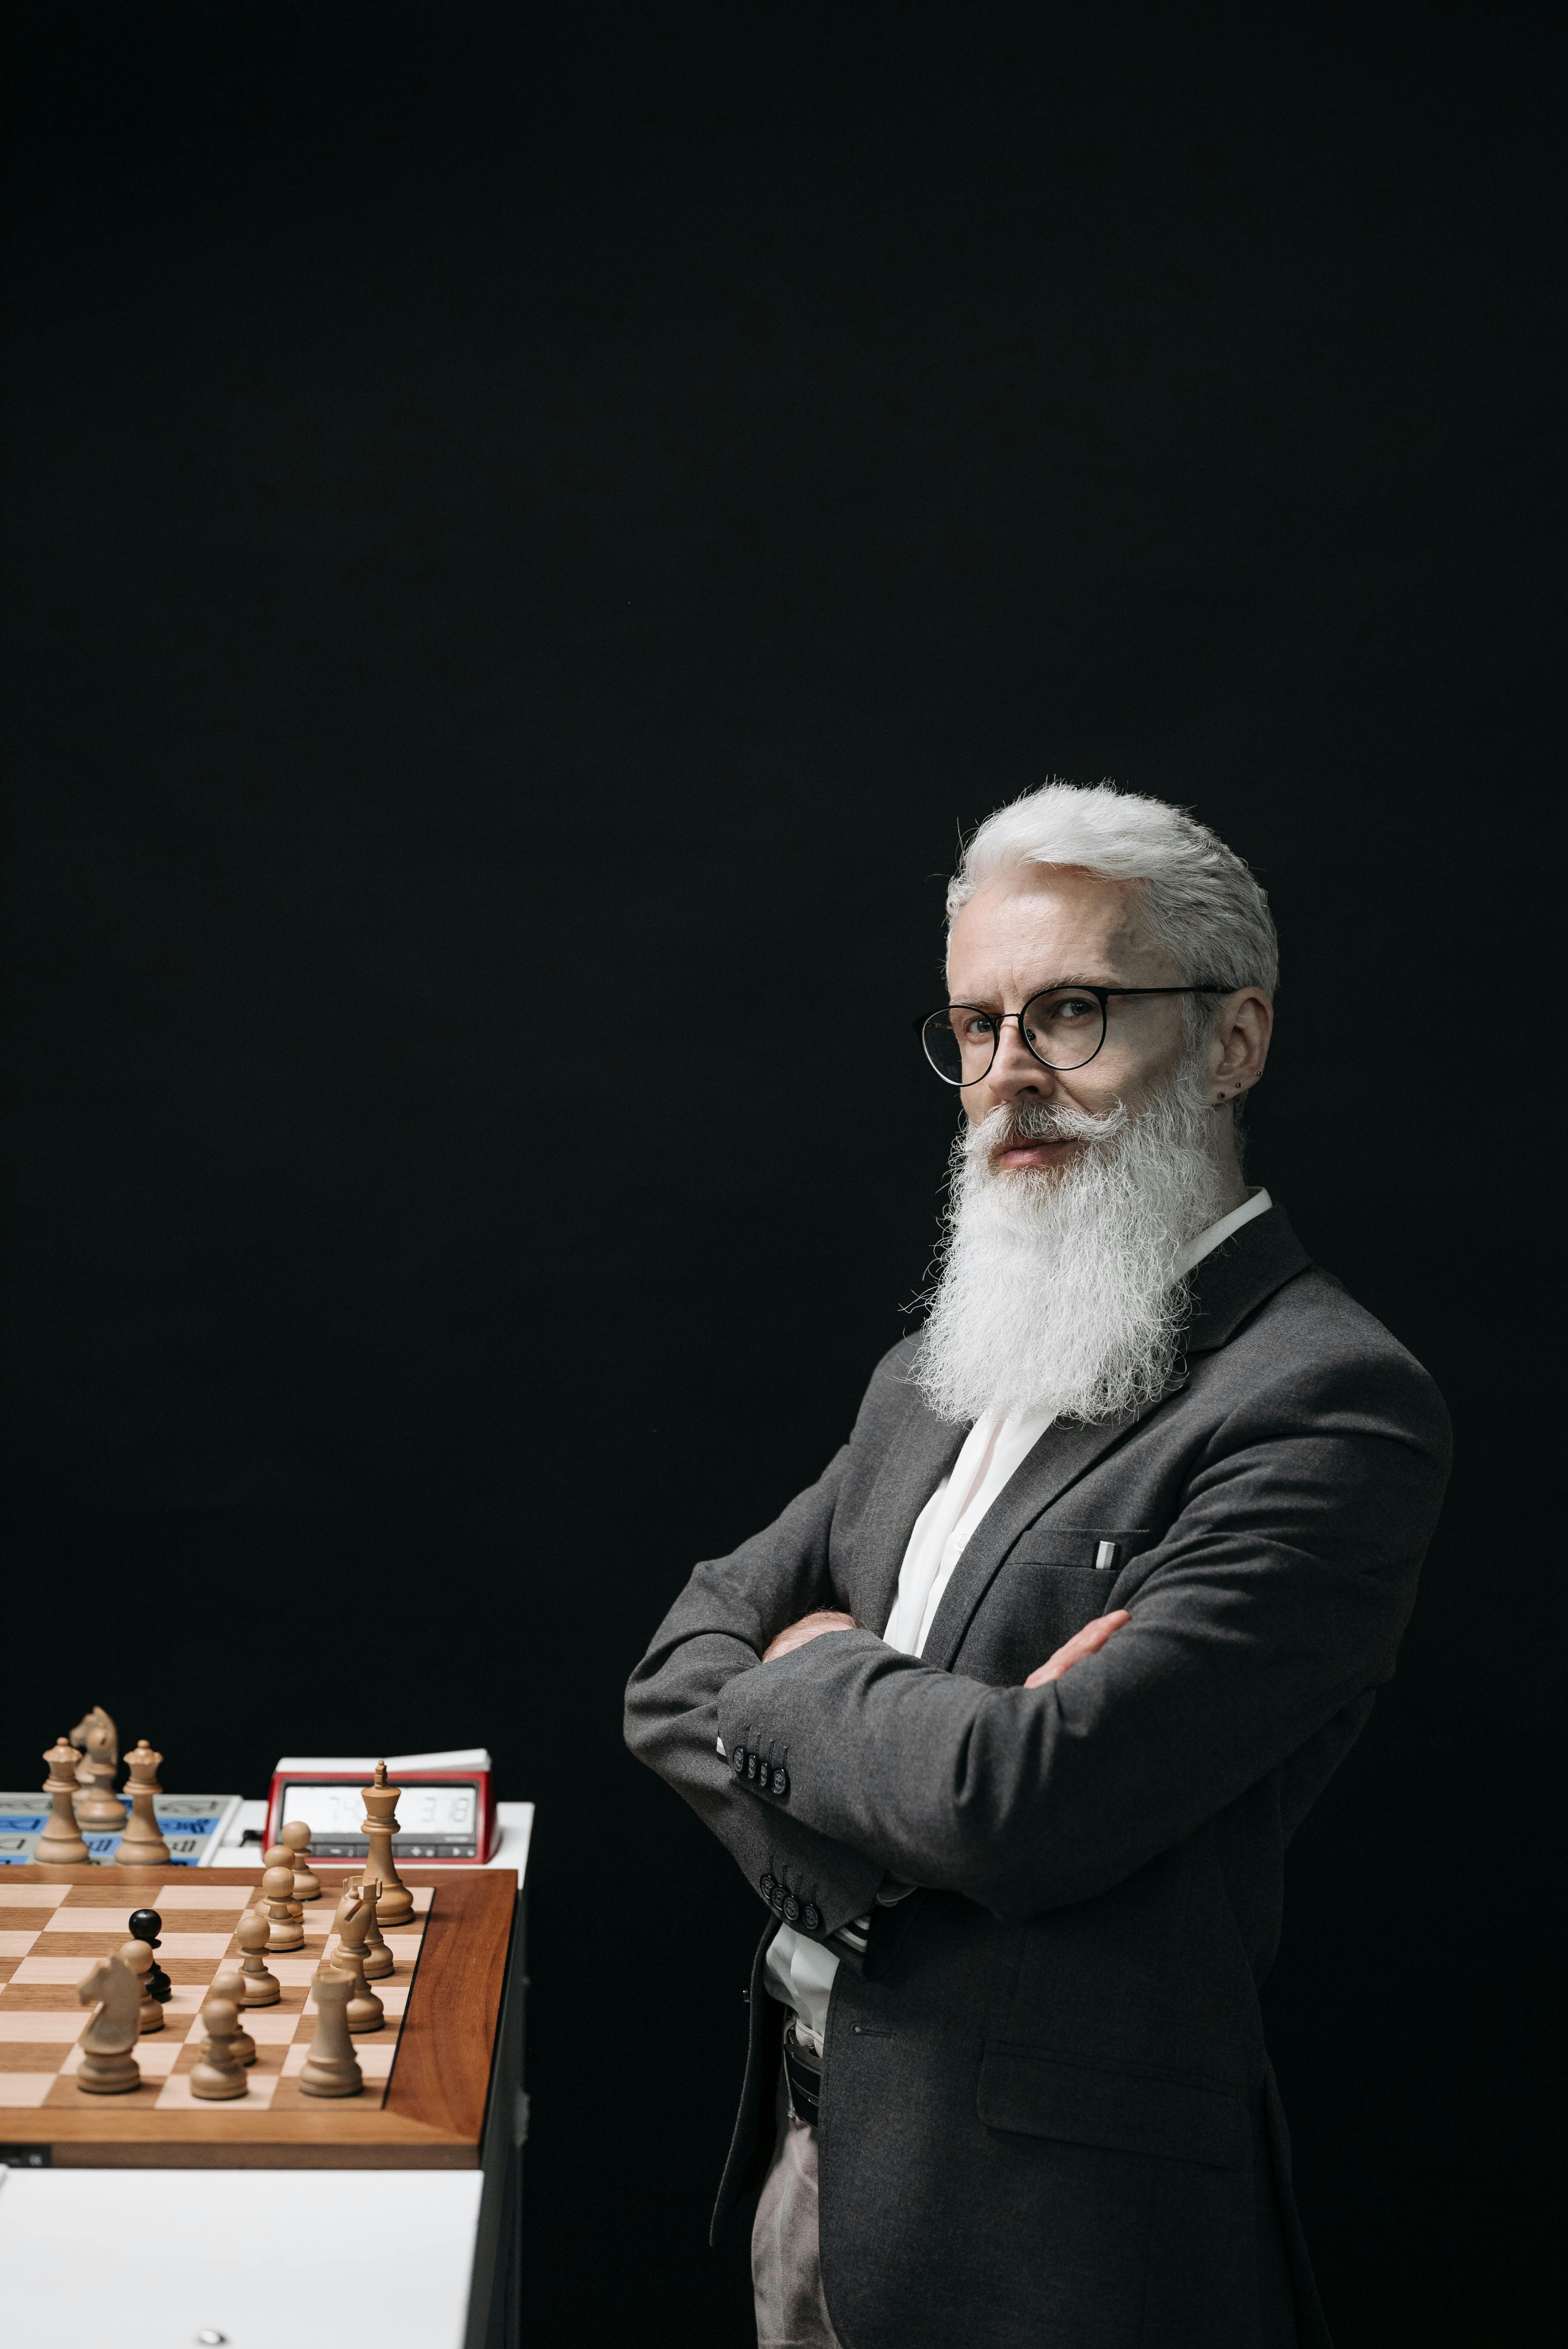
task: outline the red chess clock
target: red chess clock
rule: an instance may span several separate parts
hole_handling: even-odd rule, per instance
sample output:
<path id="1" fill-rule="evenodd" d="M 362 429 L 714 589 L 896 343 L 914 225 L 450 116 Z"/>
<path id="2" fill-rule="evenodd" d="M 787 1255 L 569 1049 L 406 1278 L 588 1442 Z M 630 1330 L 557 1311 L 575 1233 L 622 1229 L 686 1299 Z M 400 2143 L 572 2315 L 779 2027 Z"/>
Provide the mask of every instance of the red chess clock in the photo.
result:
<path id="1" fill-rule="evenodd" d="M 455 1752 L 386 1757 L 388 1779 L 401 1789 L 392 1855 L 397 1863 L 477 1865 L 492 1857 L 499 1841 L 490 1753 L 482 1748 Z M 268 1847 L 276 1844 L 284 1825 L 301 1820 L 312 1829 L 311 1858 L 328 1862 L 362 1860 L 368 1856 L 362 1791 L 373 1777 L 377 1757 L 290 1757 L 277 1763 L 270 1788 L 265 1835 Z"/>

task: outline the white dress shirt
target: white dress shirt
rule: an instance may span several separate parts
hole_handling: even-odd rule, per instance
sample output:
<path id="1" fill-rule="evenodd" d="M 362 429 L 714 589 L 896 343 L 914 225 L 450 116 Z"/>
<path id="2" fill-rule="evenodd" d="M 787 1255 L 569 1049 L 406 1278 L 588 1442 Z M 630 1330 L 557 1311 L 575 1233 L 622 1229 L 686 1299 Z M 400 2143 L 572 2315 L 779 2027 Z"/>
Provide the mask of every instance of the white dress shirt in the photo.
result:
<path id="1" fill-rule="evenodd" d="M 973 1425 L 948 1475 L 938 1485 L 915 1521 L 904 1555 L 894 1601 L 882 1636 L 886 1643 L 909 1654 L 920 1655 L 947 1585 L 973 1535 L 1051 1422 L 1050 1412 L 1008 1417 L 988 1413 Z M 820 2054 L 831 1988 L 840 1961 L 832 1952 L 783 1923 L 769 1946 L 764 1972 L 767 1992 L 795 2010 L 798 2036 Z M 1272 1207 L 1268 1191 L 1254 1186 L 1244 1202 L 1189 1242 L 1178 1260 L 1175 1278 L 1181 1278 L 1241 1227 Z M 870 1919 L 856 1920 L 861 1931 L 867 1930 Z"/>

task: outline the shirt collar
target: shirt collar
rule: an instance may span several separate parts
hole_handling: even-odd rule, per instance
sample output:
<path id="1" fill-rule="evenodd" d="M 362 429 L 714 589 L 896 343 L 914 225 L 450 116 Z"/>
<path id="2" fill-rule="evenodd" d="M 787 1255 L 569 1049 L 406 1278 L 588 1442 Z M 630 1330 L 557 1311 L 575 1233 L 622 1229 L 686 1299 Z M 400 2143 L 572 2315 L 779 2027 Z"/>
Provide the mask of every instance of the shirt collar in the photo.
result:
<path id="1" fill-rule="evenodd" d="M 1273 1203 L 1267 1189 L 1253 1185 L 1244 1203 L 1208 1227 L 1184 1247 L 1177 1258 L 1176 1278 L 1183 1277 L 1206 1257 L 1245 1225 L 1271 1209 Z"/>

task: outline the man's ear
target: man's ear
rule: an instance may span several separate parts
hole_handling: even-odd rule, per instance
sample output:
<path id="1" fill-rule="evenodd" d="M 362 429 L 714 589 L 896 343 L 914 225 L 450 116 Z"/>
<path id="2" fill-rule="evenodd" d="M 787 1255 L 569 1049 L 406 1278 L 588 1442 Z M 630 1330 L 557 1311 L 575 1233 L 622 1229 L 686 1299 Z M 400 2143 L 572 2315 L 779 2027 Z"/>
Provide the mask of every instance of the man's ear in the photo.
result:
<path id="1" fill-rule="evenodd" d="M 1263 1074 L 1272 1037 L 1273 1002 L 1260 988 L 1243 988 L 1225 999 L 1217 1019 L 1211 1068 L 1213 1106 L 1218 1107 L 1252 1089 Z"/>

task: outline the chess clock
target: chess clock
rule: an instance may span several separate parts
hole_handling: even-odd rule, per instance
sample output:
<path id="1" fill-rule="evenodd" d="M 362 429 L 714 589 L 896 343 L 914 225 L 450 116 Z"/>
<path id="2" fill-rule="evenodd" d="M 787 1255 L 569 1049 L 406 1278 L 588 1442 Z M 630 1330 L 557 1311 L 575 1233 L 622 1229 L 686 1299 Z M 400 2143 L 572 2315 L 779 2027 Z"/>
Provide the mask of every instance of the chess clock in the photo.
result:
<path id="1" fill-rule="evenodd" d="M 490 1753 L 477 1748 L 453 1752 L 386 1757 L 388 1778 L 401 1789 L 393 1851 L 395 1861 L 481 1865 L 492 1857 L 499 1842 Z M 312 1829 L 311 1858 L 330 1862 L 364 1859 L 367 1855 L 363 1790 L 374 1775 L 377 1757 L 286 1757 L 277 1763 L 271 1784 L 265 1834 L 268 1845 L 275 1844 L 284 1825 L 301 1820 Z"/>

